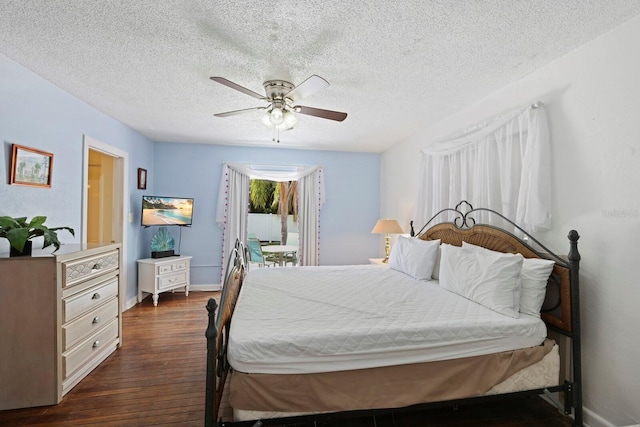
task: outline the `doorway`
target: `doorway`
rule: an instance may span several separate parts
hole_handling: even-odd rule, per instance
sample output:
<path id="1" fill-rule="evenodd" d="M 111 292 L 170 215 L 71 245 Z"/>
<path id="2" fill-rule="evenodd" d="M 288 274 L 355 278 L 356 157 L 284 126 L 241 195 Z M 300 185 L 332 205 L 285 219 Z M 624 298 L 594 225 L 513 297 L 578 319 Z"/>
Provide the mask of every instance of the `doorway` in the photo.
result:
<path id="1" fill-rule="evenodd" d="M 120 292 L 122 296 L 122 311 L 126 310 L 126 285 L 127 281 L 126 260 L 127 247 L 126 242 L 127 228 L 129 213 L 128 196 L 128 153 L 85 135 L 84 140 L 84 151 L 82 221 L 82 243 L 121 243 L 121 257 Z"/>
<path id="2" fill-rule="evenodd" d="M 117 159 L 111 155 L 89 148 L 89 155 L 87 195 L 87 243 L 96 243 L 105 242 L 115 243 L 118 239 L 118 229 L 113 222 L 114 203 L 113 196 L 114 186 L 115 164 Z"/>

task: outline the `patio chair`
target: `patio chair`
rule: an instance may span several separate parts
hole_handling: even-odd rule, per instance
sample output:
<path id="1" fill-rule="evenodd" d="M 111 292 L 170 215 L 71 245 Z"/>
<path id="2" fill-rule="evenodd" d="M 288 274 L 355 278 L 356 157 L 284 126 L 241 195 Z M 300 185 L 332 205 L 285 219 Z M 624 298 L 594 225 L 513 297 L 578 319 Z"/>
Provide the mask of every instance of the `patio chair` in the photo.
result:
<path id="1" fill-rule="evenodd" d="M 261 248 L 260 241 L 256 238 L 247 238 L 247 246 L 249 253 L 249 264 L 258 264 L 258 267 L 271 266 L 275 265 L 275 262 L 266 259 L 263 253 Z"/>

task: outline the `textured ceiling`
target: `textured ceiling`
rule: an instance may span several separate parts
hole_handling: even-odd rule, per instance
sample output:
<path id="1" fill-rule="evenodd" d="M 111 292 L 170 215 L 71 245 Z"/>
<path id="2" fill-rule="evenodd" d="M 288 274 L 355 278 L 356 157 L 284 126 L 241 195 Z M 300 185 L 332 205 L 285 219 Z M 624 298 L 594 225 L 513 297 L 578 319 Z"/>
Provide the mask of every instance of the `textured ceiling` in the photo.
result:
<path id="1" fill-rule="evenodd" d="M 640 0 L 474 0 L 369 0 L 223 1 L 185 0 L 2 0 L 0 11 L 0 52 L 89 104 L 156 141 L 185 142 L 380 152 L 419 130 L 548 63 L 640 13 Z M 218 119 L 212 114 L 262 105 L 261 101 L 209 80 L 209 76 L 221 76 L 261 94 L 263 80 L 286 79 L 297 85 L 313 74 L 321 75 L 332 85 L 302 101 L 301 105 L 347 112 L 350 116 L 342 123 L 299 115 L 296 128 L 280 134 L 280 144 L 271 141 L 272 132 L 260 124 L 261 113 L 256 111 L 239 116 Z"/>

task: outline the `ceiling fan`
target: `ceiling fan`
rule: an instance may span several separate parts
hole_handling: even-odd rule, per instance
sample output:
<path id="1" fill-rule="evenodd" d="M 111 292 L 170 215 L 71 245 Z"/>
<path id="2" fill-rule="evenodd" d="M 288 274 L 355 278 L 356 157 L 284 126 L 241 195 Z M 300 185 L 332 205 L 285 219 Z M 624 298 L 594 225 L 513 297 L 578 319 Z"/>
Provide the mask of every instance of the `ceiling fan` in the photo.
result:
<path id="1" fill-rule="evenodd" d="M 253 97 L 266 102 L 265 106 L 256 107 L 213 114 L 217 117 L 228 117 L 258 110 L 266 111 L 261 122 L 266 126 L 274 130 L 274 142 L 277 131 L 279 140 L 279 131 L 289 130 L 293 128 L 297 122 L 295 115 L 297 113 L 341 122 L 347 117 L 347 113 L 304 106 L 295 104 L 300 100 L 307 97 L 330 85 L 323 77 L 312 75 L 297 86 L 287 81 L 281 80 L 268 80 L 263 83 L 266 96 L 259 94 L 222 77 L 209 77 L 214 81 Z"/>

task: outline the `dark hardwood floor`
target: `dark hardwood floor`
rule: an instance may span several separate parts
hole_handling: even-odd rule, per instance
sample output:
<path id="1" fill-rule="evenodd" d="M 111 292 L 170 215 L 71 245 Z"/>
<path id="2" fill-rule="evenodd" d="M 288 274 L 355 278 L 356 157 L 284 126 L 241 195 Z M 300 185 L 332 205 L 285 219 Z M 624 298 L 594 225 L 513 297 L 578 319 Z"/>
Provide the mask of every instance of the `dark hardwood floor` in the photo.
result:
<path id="1" fill-rule="evenodd" d="M 204 334 L 207 322 L 206 301 L 217 293 L 193 292 L 187 297 L 182 293 L 165 293 L 160 295 L 159 306 L 153 307 L 150 297 L 123 314 L 123 347 L 113 354 L 70 392 L 58 405 L 35 408 L 0 411 L 0 426 L 203 426 L 204 420 L 205 369 L 206 345 Z M 561 415 L 557 410 L 538 397 L 462 406 L 456 410 L 445 408 L 419 412 L 401 413 L 390 415 L 317 423 L 317 426 L 397 426 L 499 426 L 504 427 L 571 426 L 570 419 Z M 314 424 L 296 424 L 301 427 Z"/>

